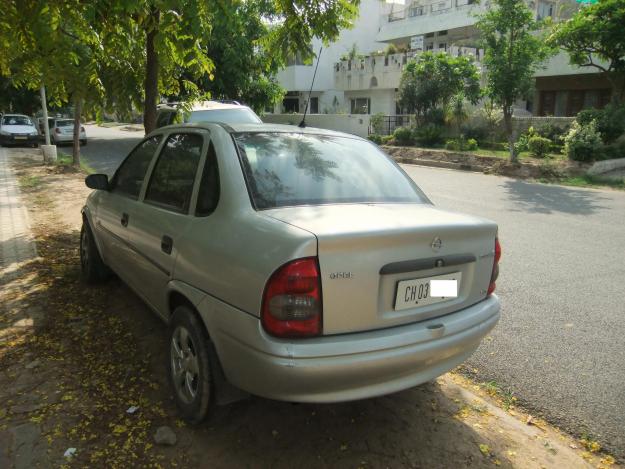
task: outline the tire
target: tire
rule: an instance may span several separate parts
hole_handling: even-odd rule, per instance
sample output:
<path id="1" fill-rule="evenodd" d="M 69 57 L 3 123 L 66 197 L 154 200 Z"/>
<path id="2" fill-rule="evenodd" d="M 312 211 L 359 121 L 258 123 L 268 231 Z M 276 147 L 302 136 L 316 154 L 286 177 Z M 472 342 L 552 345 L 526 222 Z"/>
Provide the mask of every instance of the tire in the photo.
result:
<path id="1" fill-rule="evenodd" d="M 92 232 L 87 222 L 83 221 L 80 238 L 80 252 L 81 274 L 86 283 L 93 284 L 103 281 L 109 277 L 110 271 L 103 261 L 94 240 Z"/>
<path id="2" fill-rule="evenodd" d="M 80 145 L 85 146 L 87 146 L 87 140 L 81 140 L 80 143 Z"/>
<path id="3" fill-rule="evenodd" d="M 190 424 L 199 424 L 208 416 L 214 405 L 215 386 L 214 373 L 216 361 L 216 352 L 200 320 L 196 314 L 190 307 L 182 305 L 175 309 L 170 324 L 167 360 L 168 377 L 179 412 L 182 418 Z"/>
<path id="4" fill-rule="evenodd" d="M 36 148 L 40 145 L 37 143 L 33 143 L 32 146 L 34 148 Z"/>

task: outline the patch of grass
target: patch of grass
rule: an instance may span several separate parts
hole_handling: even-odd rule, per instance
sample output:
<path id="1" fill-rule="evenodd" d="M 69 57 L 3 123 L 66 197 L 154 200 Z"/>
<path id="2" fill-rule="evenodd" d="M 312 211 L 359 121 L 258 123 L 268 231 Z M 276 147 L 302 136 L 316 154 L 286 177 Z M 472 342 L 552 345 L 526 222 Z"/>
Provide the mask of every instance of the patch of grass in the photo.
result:
<path id="1" fill-rule="evenodd" d="M 517 400 L 512 391 L 507 389 L 503 389 L 496 381 L 491 381 L 480 384 L 491 397 L 497 397 L 501 402 L 502 407 L 507 411 L 515 405 Z"/>
<path id="2" fill-rule="evenodd" d="M 70 166 L 74 163 L 71 155 L 57 149 L 57 160 L 54 164 L 61 166 Z M 86 173 L 89 174 L 95 173 L 95 169 L 94 169 L 81 158 L 80 165 L 81 170 Z"/>
<path id="3" fill-rule="evenodd" d="M 26 189 L 32 189 L 40 185 L 42 181 L 40 177 L 38 176 L 27 175 L 19 177 L 18 181 L 21 188 Z"/>
<path id="4" fill-rule="evenodd" d="M 613 180 L 599 177 L 599 176 L 582 175 L 582 176 L 559 178 L 555 180 L 549 179 L 540 179 L 540 182 L 547 183 L 556 183 L 558 184 L 576 187 L 610 187 L 616 189 L 625 190 L 625 180 Z"/>
<path id="5" fill-rule="evenodd" d="M 113 121 L 111 122 L 102 122 L 98 124 L 98 126 L 107 128 L 120 126 L 129 125 L 129 123 L 125 123 Z"/>

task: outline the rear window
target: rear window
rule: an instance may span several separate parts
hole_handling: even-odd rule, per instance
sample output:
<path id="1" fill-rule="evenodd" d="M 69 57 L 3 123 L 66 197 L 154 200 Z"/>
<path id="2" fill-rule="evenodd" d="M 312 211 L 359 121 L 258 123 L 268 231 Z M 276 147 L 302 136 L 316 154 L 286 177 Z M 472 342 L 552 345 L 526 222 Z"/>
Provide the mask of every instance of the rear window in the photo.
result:
<path id="1" fill-rule="evenodd" d="M 218 109 L 198 111 L 193 111 L 185 117 L 185 122 L 193 123 L 196 122 L 207 122 L 233 124 L 240 123 L 263 123 L 254 112 L 247 108 L 232 108 L 230 109 Z"/>
<path id="2" fill-rule="evenodd" d="M 344 137 L 290 133 L 242 133 L 234 135 L 251 197 L 257 209 L 266 209 L 284 206 L 313 205 L 345 203 L 426 203 L 427 199 L 420 190 L 399 168 L 394 162 L 374 145 L 362 140 Z"/>
<path id="3" fill-rule="evenodd" d="M 58 120 L 60 121 L 56 121 L 56 126 L 59 127 L 67 127 L 72 126 L 74 125 L 74 121 L 70 120 Z"/>

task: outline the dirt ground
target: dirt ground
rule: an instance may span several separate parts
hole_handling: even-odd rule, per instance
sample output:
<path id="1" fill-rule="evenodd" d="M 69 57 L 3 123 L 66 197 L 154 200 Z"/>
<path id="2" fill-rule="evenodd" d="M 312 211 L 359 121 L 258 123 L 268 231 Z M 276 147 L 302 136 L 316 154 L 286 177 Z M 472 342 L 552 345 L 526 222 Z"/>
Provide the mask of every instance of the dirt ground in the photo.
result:
<path id="1" fill-rule="evenodd" d="M 537 179 L 556 180 L 563 177 L 572 176 L 582 176 L 591 165 L 563 159 L 551 160 L 526 157 L 516 163 L 512 163 L 506 158 L 500 158 L 488 156 L 480 156 L 465 152 L 456 152 L 446 150 L 396 146 L 383 146 L 384 150 L 395 158 L 398 162 L 431 165 L 474 171 L 479 171 L 488 174 L 500 175 L 524 179 L 528 178 Z"/>
<path id="2" fill-rule="evenodd" d="M 254 397 L 219 408 L 207 422 L 195 427 L 186 426 L 177 416 L 165 374 L 166 328 L 123 283 L 116 279 L 92 288 L 80 282 L 78 250 L 81 207 L 89 190 L 83 185 L 84 175 L 64 166 L 42 167 L 32 150 L 10 150 L 30 213 L 40 258 L 22 267 L 17 279 L 2 282 L 0 316 L 0 468 L 11 467 L 289 467 L 502 467 L 539 468 L 618 467 L 593 441 L 577 441 L 515 407 L 515 399 L 487 386 L 472 383 L 454 373 L 422 386 L 382 398 L 332 405 L 306 405 L 272 401 Z M 171 427 L 178 438 L 175 446 L 156 446 L 152 436 L 162 424 Z M 72 457 L 63 457 L 68 447 L 77 449 Z M 130 405 L 139 407 L 135 413 L 126 413 Z"/>

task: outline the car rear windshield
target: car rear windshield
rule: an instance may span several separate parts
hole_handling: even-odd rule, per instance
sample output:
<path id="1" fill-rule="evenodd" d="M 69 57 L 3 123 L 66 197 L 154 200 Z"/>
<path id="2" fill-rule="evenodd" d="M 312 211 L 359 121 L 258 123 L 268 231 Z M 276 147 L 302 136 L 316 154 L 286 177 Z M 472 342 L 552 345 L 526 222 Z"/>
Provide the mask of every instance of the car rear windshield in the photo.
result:
<path id="1" fill-rule="evenodd" d="M 2 125 L 12 125 L 29 126 L 33 126 L 32 122 L 29 117 L 23 116 L 4 116 L 2 119 Z"/>
<path id="2" fill-rule="evenodd" d="M 185 117 L 185 122 L 193 123 L 196 122 L 207 122 L 233 124 L 238 123 L 262 123 L 259 117 L 252 111 L 246 108 L 232 108 L 230 109 L 217 109 L 197 111 L 193 111 Z"/>
<path id="3" fill-rule="evenodd" d="M 345 203 L 426 203 L 427 199 L 416 185 L 398 167 L 394 162 L 374 145 L 366 141 L 353 138 L 295 133 L 239 133 L 234 136 L 251 197 L 257 209 L 266 209 L 284 206 L 315 205 Z"/>
<path id="4" fill-rule="evenodd" d="M 75 125 L 73 120 L 57 120 L 56 122 L 56 126 L 59 127 L 67 127 Z"/>

